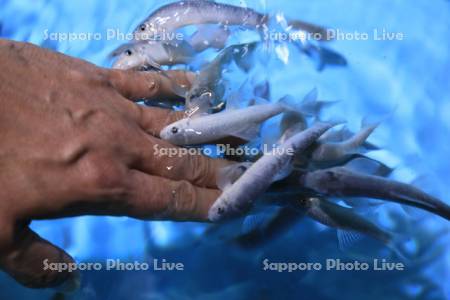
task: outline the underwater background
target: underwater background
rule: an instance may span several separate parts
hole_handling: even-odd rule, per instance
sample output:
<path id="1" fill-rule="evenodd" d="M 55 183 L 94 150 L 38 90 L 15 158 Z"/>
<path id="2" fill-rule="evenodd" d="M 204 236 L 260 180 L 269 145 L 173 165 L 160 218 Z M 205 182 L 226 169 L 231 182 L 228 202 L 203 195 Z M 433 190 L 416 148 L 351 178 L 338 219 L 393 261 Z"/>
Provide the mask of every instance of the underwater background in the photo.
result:
<path id="1" fill-rule="evenodd" d="M 370 218 L 385 228 L 394 229 L 411 238 L 403 245 L 411 258 L 404 271 L 306 271 L 286 272 L 264 271 L 262 261 L 266 258 L 274 262 L 322 262 L 332 257 L 346 261 L 371 261 L 375 258 L 397 261 L 395 256 L 383 245 L 368 238 L 355 249 L 346 251 L 339 248 L 336 231 L 305 219 L 267 243 L 250 249 L 239 249 L 207 231 L 209 225 L 193 223 L 147 222 L 115 217 L 82 217 L 32 223 L 32 228 L 45 238 L 63 248 L 79 262 L 94 262 L 117 258 L 126 261 L 150 261 L 154 258 L 183 263 L 186 271 L 174 272 L 135 271 L 82 272 L 82 289 L 66 299 L 244 299 L 251 297 L 259 299 L 450 299 L 450 224 L 439 217 L 390 203 L 368 213 Z M 351 129 L 357 130 L 364 116 L 382 116 L 391 113 L 369 139 L 384 150 L 368 154 L 396 169 L 390 177 L 403 182 L 411 182 L 444 201 L 450 204 L 450 142 L 450 2 L 443 0 L 388 0 L 368 1 L 346 0 L 286 1 L 263 0 L 259 1 L 222 1 L 228 3 L 251 7 L 262 12 L 283 15 L 290 19 L 299 19 L 352 33 L 369 32 L 369 40 L 336 40 L 328 46 L 346 57 L 349 66 L 329 68 L 319 72 L 311 59 L 288 47 L 277 52 L 282 63 L 266 65 L 275 99 L 287 93 L 302 96 L 313 87 L 318 87 L 321 99 L 342 101 L 328 113 L 345 119 Z M 104 66 L 109 67 L 108 54 L 122 42 L 115 40 L 63 41 L 45 40 L 45 32 L 98 32 L 104 35 L 109 27 L 128 33 L 153 10 L 168 1 L 137 0 L 125 1 L 0 0 L 0 37 L 21 41 L 26 41 Z M 24 288 L 2 273 L 0 277 L 0 299 L 51 299 L 55 295 L 53 290 L 32 290 Z M 375 40 L 374 29 L 380 34 L 384 31 L 404 33 L 404 40 Z"/>

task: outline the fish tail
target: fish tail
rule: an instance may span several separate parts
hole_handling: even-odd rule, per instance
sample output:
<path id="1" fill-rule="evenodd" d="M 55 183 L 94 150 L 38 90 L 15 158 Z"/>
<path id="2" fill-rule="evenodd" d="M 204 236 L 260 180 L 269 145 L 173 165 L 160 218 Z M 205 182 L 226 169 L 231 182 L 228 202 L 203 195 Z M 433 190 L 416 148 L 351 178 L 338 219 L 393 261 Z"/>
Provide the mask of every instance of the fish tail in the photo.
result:
<path id="1" fill-rule="evenodd" d="M 313 59 L 316 63 L 316 67 L 319 72 L 324 70 L 328 66 L 335 66 L 346 67 L 348 64 L 347 60 L 344 56 L 337 52 L 323 46 L 319 46 L 311 44 L 306 45 L 301 42 L 294 44 L 303 52 L 308 56 Z"/>
<path id="2" fill-rule="evenodd" d="M 322 41 L 331 41 L 330 35 L 328 34 L 329 30 L 329 29 L 322 26 L 306 22 L 299 20 L 288 21 L 288 25 L 292 27 L 293 29 L 298 30 L 302 30 L 307 32 L 313 34 L 316 39 Z"/>
<path id="3" fill-rule="evenodd" d="M 310 103 L 316 103 L 318 96 L 318 92 L 317 88 L 313 88 L 311 91 L 306 94 L 301 102 L 297 101 L 293 96 L 287 95 L 283 97 L 278 101 L 286 111 L 297 112 L 295 113 L 310 115 L 315 115 L 316 111 L 315 107 Z"/>
<path id="4" fill-rule="evenodd" d="M 342 144 L 343 148 L 347 151 L 346 152 L 351 154 L 354 153 L 358 153 L 359 148 L 364 144 L 369 137 L 378 126 L 381 123 L 374 123 L 376 124 L 365 125 L 363 129 L 348 140 Z"/>

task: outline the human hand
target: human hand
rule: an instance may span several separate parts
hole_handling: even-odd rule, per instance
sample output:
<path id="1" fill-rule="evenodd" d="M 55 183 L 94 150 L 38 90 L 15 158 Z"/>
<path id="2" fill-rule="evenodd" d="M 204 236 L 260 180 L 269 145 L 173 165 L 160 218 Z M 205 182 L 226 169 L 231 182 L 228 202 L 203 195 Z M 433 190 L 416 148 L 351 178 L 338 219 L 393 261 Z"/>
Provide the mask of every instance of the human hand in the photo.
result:
<path id="1" fill-rule="evenodd" d="M 127 99 L 162 99 L 175 98 L 169 78 L 158 73 L 111 70 L 101 68 L 80 60 L 39 48 L 30 44 L 0 40 L 0 170 L 0 267 L 24 285 L 37 288 L 56 286 L 74 279 L 72 273 L 62 273 L 43 269 L 43 260 L 58 263 L 69 263 L 73 261 L 67 253 L 41 238 L 28 227 L 31 220 L 84 215 L 99 215 L 128 216 L 140 219 L 207 220 L 208 210 L 220 193 L 216 185 L 216 171 L 228 163 L 223 160 L 214 160 L 206 157 L 184 155 L 173 157 L 155 155 L 154 146 L 176 148 L 156 137 L 163 127 L 179 118 L 181 114 L 162 109 L 139 106 Z M 173 71 L 167 75 L 180 84 L 189 85 L 192 78 L 191 74 Z"/>

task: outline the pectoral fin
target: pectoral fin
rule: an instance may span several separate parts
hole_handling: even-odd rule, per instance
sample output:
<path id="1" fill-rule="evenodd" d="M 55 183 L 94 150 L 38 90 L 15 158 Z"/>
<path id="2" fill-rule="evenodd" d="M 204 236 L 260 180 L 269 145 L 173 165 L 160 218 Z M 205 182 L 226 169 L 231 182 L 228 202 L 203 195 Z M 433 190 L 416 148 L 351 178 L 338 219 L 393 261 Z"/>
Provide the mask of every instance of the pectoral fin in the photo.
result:
<path id="1" fill-rule="evenodd" d="M 341 230 L 337 230 L 337 234 L 339 249 L 342 251 L 347 251 L 357 244 L 358 242 L 364 238 L 364 235 L 354 231 Z"/>

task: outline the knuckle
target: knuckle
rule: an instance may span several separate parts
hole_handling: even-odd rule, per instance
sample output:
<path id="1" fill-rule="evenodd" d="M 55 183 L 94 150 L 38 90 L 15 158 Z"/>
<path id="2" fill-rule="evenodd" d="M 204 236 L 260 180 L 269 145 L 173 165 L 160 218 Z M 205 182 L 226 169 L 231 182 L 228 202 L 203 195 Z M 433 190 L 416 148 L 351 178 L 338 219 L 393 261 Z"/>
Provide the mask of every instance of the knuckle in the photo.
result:
<path id="1" fill-rule="evenodd" d="M 196 197 L 197 192 L 193 185 L 192 185 L 187 181 L 179 181 L 174 184 L 172 191 L 172 200 L 169 205 L 168 209 L 169 215 L 178 219 L 184 219 L 190 216 L 191 212 L 195 211 L 196 207 L 196 201 L 192 200 L 197 198 Z"/>
<path id="2" fill-rule="evenodd" d="M 73 117 L 76 122 L 81 123 L 91 123 L 95 126 L 101 128 L 108 124 L 108 126 L 113 126 L 113 124 L 116 124 L 116 118 L 113 117 L 113 112 L 106 108 L 98 107 L 90 107 L 90 108 L 77 111 L 73 113 Z"/>
<path id="3" fill-rule="evenodd" d="M 126 77 L 126 75 L 127 71 L 112 69 L 113 70 L 109 70 L 104 73 L 105 79 L 105 83 L 110 87 L 114 89 L 118 90 L 122 89 L 123 84 Z"/>
<path id="4" fill-rule="evenodd" d="M 99 189 L 111 189 L 124 186 L 124 171 L 114 163 L 99 159 L 91 158 L 87 158 L 84 160 L 83 173 L 84 181 L 89 185 Z"/>
<path id="5" fill-rule="evenodd" d="M 93 80 L 94 82 L 107 87 L 108 88 L 113 88 L 113 83 L 111 80 L 110 71 L 96 67 L 95 71 L 93 73 Z"/>
<path id="6" fill-rule="evenodd" d="M 210 180 L 213 173 L 212 171 L 213 167 L 212 160 L 200 155 L 188 155 L 186 157 L 188 169 L 184 170 L 184 174 L 191 174 L 192 177 L 191 180 L 198 185 L 202 186 L 206 186 L 206 182 Z"/>

